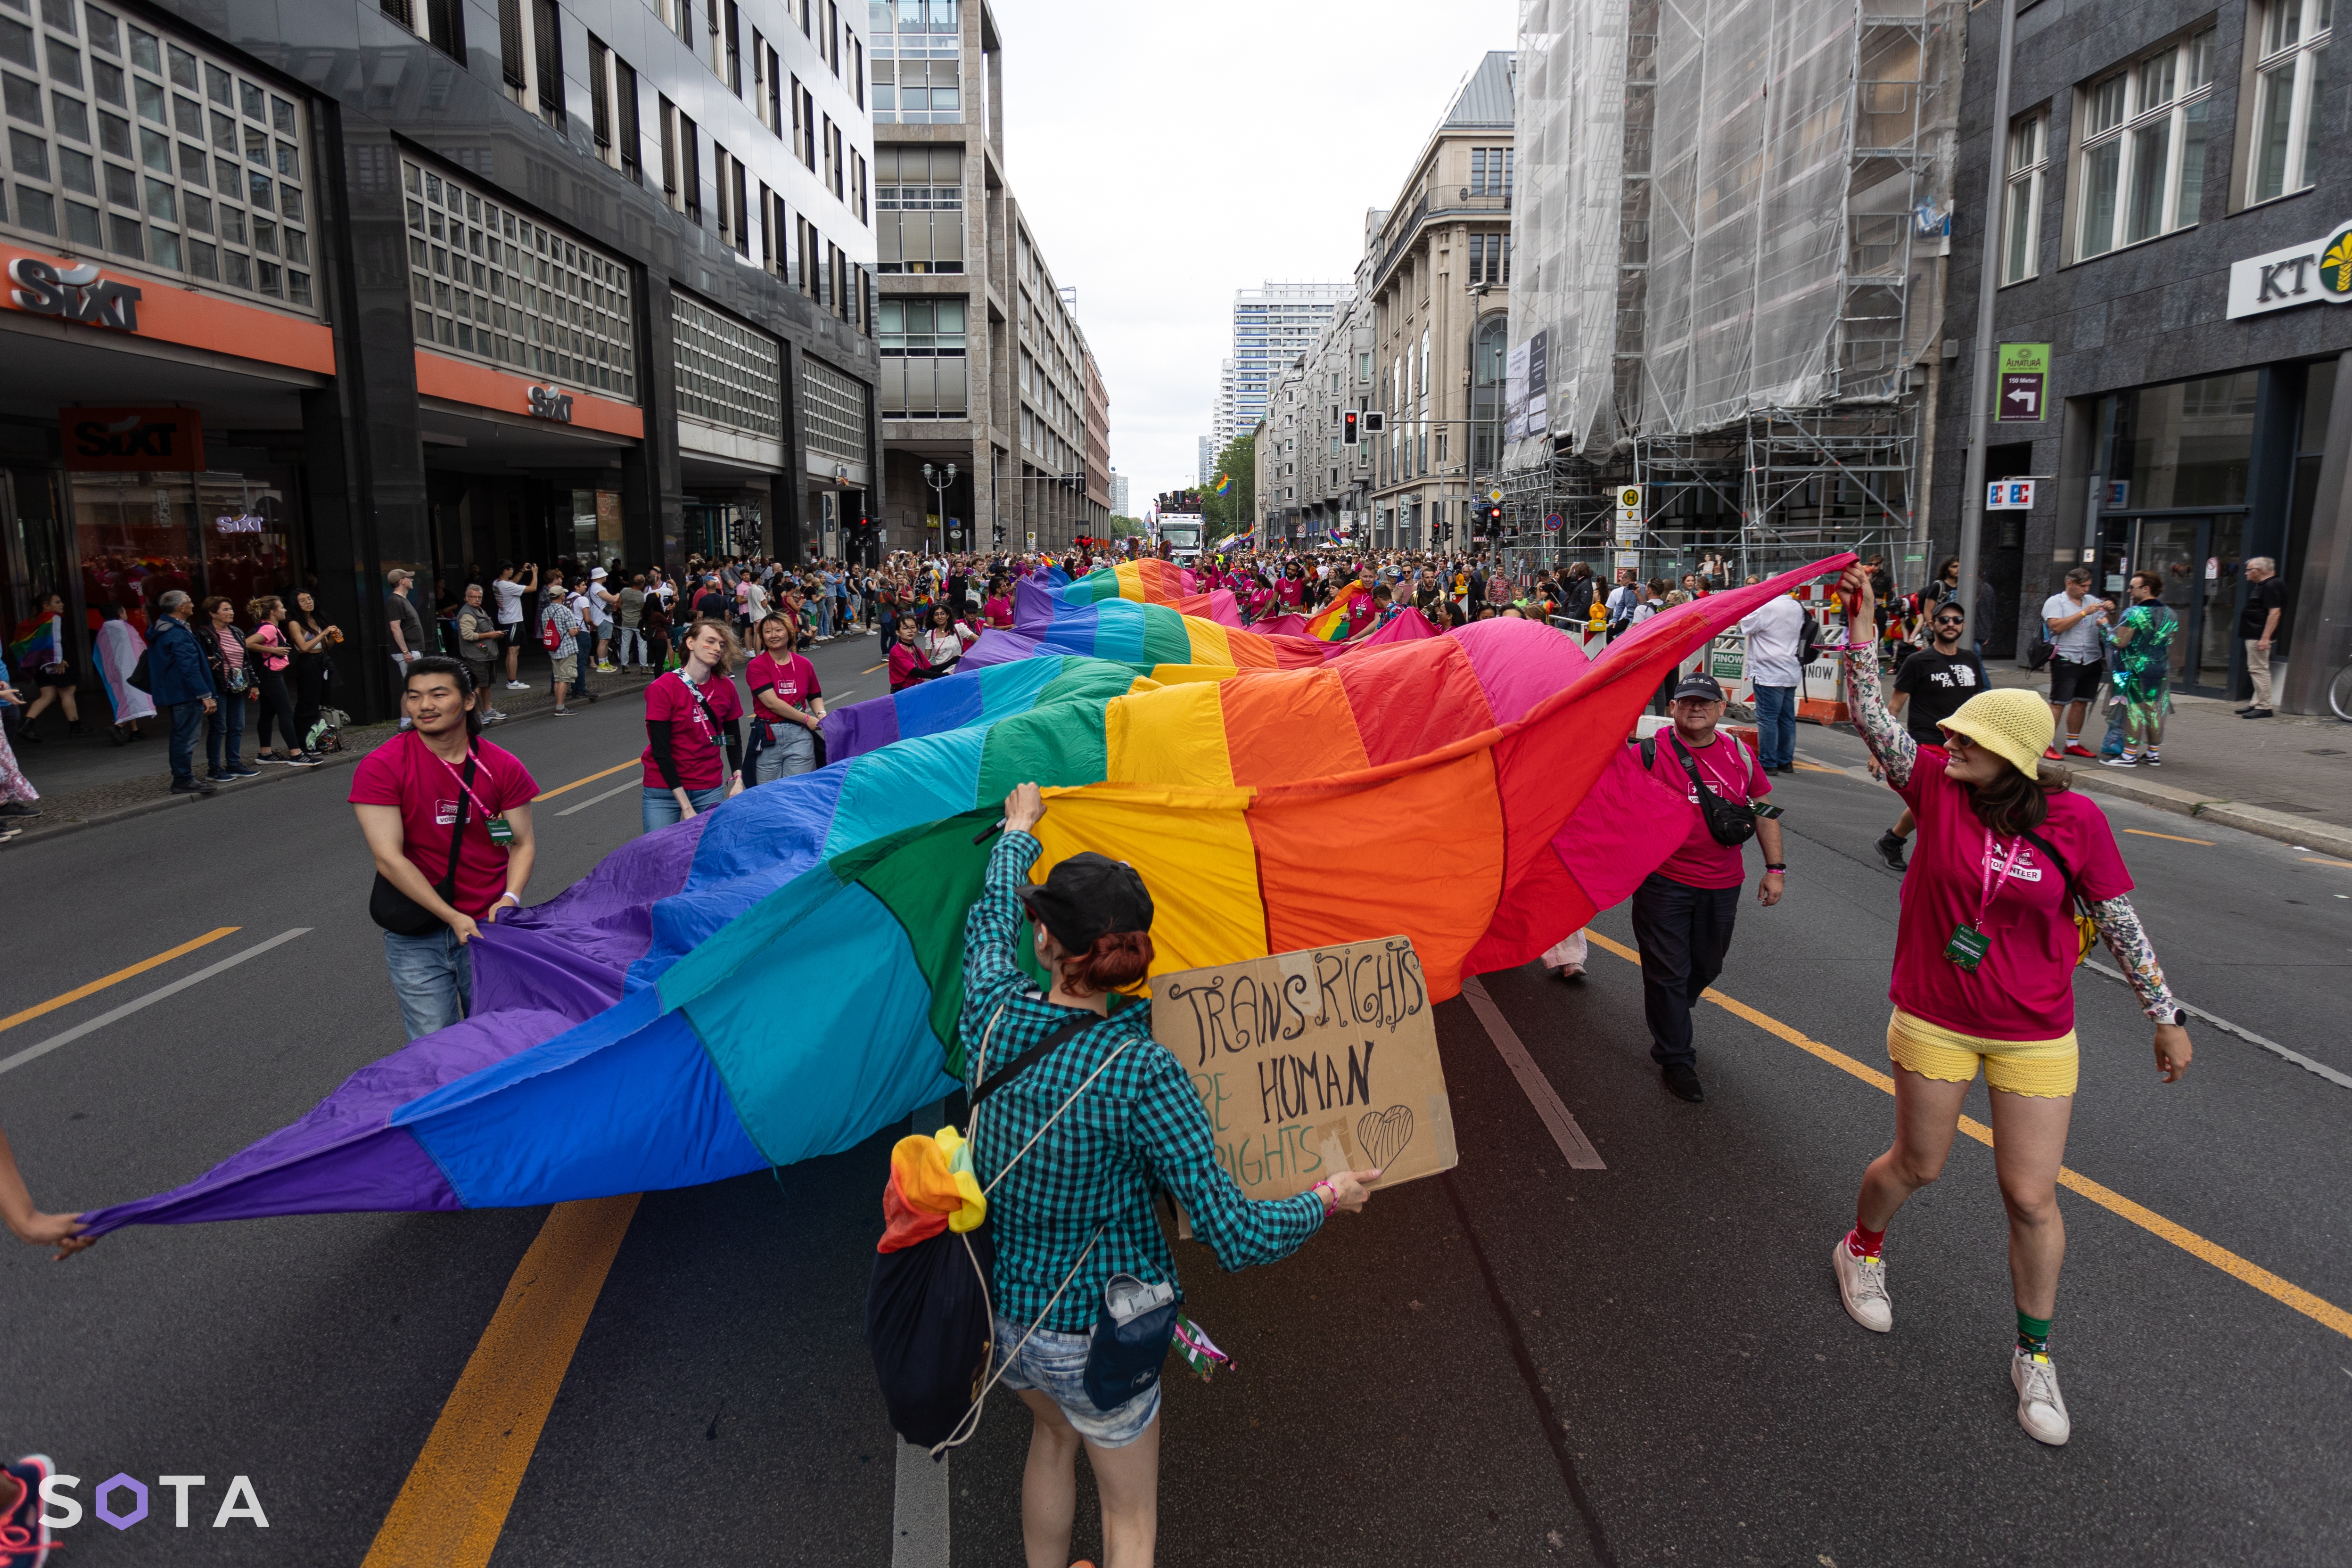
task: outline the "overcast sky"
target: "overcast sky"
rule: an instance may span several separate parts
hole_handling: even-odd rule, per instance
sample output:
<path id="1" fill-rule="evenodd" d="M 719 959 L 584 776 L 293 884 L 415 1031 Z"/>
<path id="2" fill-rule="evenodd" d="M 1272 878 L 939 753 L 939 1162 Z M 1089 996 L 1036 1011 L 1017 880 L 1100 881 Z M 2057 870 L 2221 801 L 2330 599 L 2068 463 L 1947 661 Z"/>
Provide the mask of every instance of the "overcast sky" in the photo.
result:
<path id="1" fill-rule="evenodd" d="M 994 0 L 1004 55 L 1006 171 L 1057 285 L 1077 288 L 1077 315 L 1108 385 L 1112 465 L 1131 480 L 1130 508 L 1140 516 L 1156 492 L 1194 480 L 1197 438 L 1207 433 L 1221 361 L 1228 354 L 1233 292 L 1269 279 L 1347 281 L 1360 256 L 1364 209 L 1390 205 L 1462 81 L 1486 50 L 1515 46 L 1513 1 L 1185 0 L 1185 4 L 1078 4 L 1072 0 Z"/>

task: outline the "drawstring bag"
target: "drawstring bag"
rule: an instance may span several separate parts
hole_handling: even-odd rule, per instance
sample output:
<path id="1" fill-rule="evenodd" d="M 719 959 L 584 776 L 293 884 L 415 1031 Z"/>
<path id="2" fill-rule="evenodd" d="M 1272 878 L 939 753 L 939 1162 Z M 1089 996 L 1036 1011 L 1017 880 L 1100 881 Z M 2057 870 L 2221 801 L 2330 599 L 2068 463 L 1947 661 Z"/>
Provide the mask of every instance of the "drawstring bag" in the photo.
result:
<path id="1" fill-rule="evenodd" d="M 885 1193 L 886 1229 L 869 1281 L 866 1336 L 891 1426 L 910 1442 L 929 1449 L 936 1459 L 976 1431 L 986 1394 L 1003 1374 L 994 1358 L 993 1312 L 988 1291 L 993 1248 L 985 1223 L 986 1197 L 970 1171 L 970 1138 L 986 1098 L 1102 1019 L 1087 1011 L 1062 1024 L 994 1075 L 981 1082 L 962 1139 L 949 1129 L 932 1138 L 910 1137 L 893 1149 L 893 1175 Z M 997 1174 L 998 1184 L 1131 1040 L 1112 1052 Z M 1057 1301 L 1101 1235 L 1099 1228 L 1046 1307 Z M 1003 1011 L 1002 1006 L 982 1036 L 975 1077 L 985 1075 L 987 1041 Z M 942 1172 L 925 1143 L 938 1146 L 947 1168 Z M 927 1183 L 922 1191 L 908 1191 L 910 1183 Z"/>

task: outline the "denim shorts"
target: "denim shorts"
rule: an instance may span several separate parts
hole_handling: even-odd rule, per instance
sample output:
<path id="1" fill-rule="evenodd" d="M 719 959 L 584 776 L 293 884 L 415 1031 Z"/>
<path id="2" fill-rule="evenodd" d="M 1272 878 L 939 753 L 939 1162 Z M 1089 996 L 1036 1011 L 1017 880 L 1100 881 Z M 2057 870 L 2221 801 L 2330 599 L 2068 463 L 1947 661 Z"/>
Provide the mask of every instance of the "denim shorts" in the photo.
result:
<path id="1" fill-rule="evenodd" d="M 1161 1391 L 1160 1382 L 1108 1413 L 1097 1409 L 1085 1389 L 1084 1375 L 1091 1335 L 1038 1329 L 1022 1344 L 1026 1327 L 998 1314 L 994 1317 L 995 1357 L 1003 1371 L 1002 1386 L 1013 1390 L 1036 1390 L 1053 1400 L 1072 1427 L 1091 1445 L 1103 1448 L 1125 1448 L 1139 1439 L 1159 1413 Z"/>

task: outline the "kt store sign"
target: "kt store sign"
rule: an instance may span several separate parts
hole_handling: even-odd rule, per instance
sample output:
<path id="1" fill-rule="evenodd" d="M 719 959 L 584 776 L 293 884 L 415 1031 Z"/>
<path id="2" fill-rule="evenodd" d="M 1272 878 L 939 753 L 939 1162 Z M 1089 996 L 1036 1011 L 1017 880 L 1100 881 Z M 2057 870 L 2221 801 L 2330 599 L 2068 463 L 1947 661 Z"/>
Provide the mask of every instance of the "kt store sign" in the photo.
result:
<path id="1" fill-rule="evenodd" d="M 204 443 L 200 413 L 193 408 L 68 408 L 60 412 L 66 468 L 84 472 L 190 472 L 204 470 Z"/>

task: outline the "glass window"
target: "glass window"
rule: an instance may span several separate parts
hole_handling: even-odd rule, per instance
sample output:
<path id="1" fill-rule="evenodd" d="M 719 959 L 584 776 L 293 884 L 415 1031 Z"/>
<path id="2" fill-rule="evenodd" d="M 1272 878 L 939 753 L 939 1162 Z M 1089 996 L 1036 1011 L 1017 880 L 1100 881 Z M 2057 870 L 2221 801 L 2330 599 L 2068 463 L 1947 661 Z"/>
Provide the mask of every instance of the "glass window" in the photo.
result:
<path id="1" fill-rule="evenodd" d="M 183 230 L 245 243 L 250 207 L 273 211 L 275 253 L 289 260 L 309 257 L 299 119 L 292 101 L 253 89 L 247 105 L 279 104 L 283 141 L 262 134 L 257 161 L 268 174 L 254 173 L 252 183 L 226 158 L 214 167 L 199 140 L 209 134 L 225 153 L 243 151 L 233 116 L 205 110 L 205 100 L 234 107 L 233 71 L 201 47 L 125 24 L 107 9 L 69 0 L 45 0 L 47 75 L 55 81 L 88 86 L 100 100 L 134 109 L 137 120 L 100 109 L 92 128 L 89 106 L 79 97 L 52 90 L 45 106 L 33 82 L 0 72 L 0 95 L 9 114 L 27 126 L 41 127 L 45 107 L 61 142 L 90 145 L 93 128 L 101 160 L 61 143 L 52 166 L 48 139 L 30 132 L 14 133 L 8 157 L 21 183 L 0 226 L 39 235 L 61 237 L 204 282 L 269 293 L 310 308 L 310 284 L 279 267 L 257 274 L 247 256 L 231 259 L 209 245 L 183 238 Z M 32 65 L 33 37 L 10 33 L 7 16 L 0 14 L 0 59 Z M 90 58 L 57 35 L 73 32 L 79 21 Z M 112 212 L 71 198 L 103 196 Z M 137 68 L 129 77 L 108 56 Z M 23 11 L 28 7 L 0 0 L 0 6 Z"/>
<path id="2" fill-rule="evenodd" d="M 672 298 L 672 329 L 679 412 L 709 422 L 773 437 L 781 433 L 780 381 L 781 350 L 775 340 L 674 291 Z"/>
<path id="3" fill-rule="evenodd" d="M 2197 223 L 2201 202 L 2216 29 L 2207 28 L 2191 37 L 2165 47 L 2082 91 L 2074 260 L 2085 260 Z M 2021 144 L 2028 131 L 2024 120 L 2012 125 L 2003 281 L 2015 282 L 2033 274 L 2033 237 L 2024 231 L 2038 230 L 2046 129 L 2035 116 L 2030 148 Z M 2035 159 L 2029 171 L 2020 162 L 2024 152 Z"/>
<path id="4" fill-rule="evenodd" d="M 2130 477 L 2128 493 L 2133 508 L 2157 510 L 2209 506 L 2242 506 L 2246 499 L 2257 372 L 2245 371 L 2121 394 L 2116 411 L 2116 469 Z"/>
<path id="5" fill-rule="evenodd" d="M 415 310 L 416 339 L 547 378 L 630 401 L 635 400 L 633 337 L 626 271 L 618 263 L 572 244 L 451 180 L 404 160 L 404 186 L 424 201 L 408 203 L 407 225 L 426 231 L 438 245 L 412 236 L 409 256 L 415 298 L 432 306 Z M 279 215 L 289 222 L 275 230 L 281 255 L 289 261 L 307 259 L 307 243 L 290 225 L 296 188 L 281 183 Z M 308 297 L 308 275 L 288 273 L 287 298 Z M 514 246 L 496 239 L 500 234 L 514 235 Z M 452 250 L 487 258 L 471 262 Z"/>
<path id="6" fill-rule="evenodd" d="M 2256 204 L 2310 188 L 2316 181 L 2316 141 L 2325 82 L 2325 48 L 2332 35 L 2332 0 L 2269 0 L 2257 7 L 2250 37 L 2258 38 L 2245 200 Z"/>

